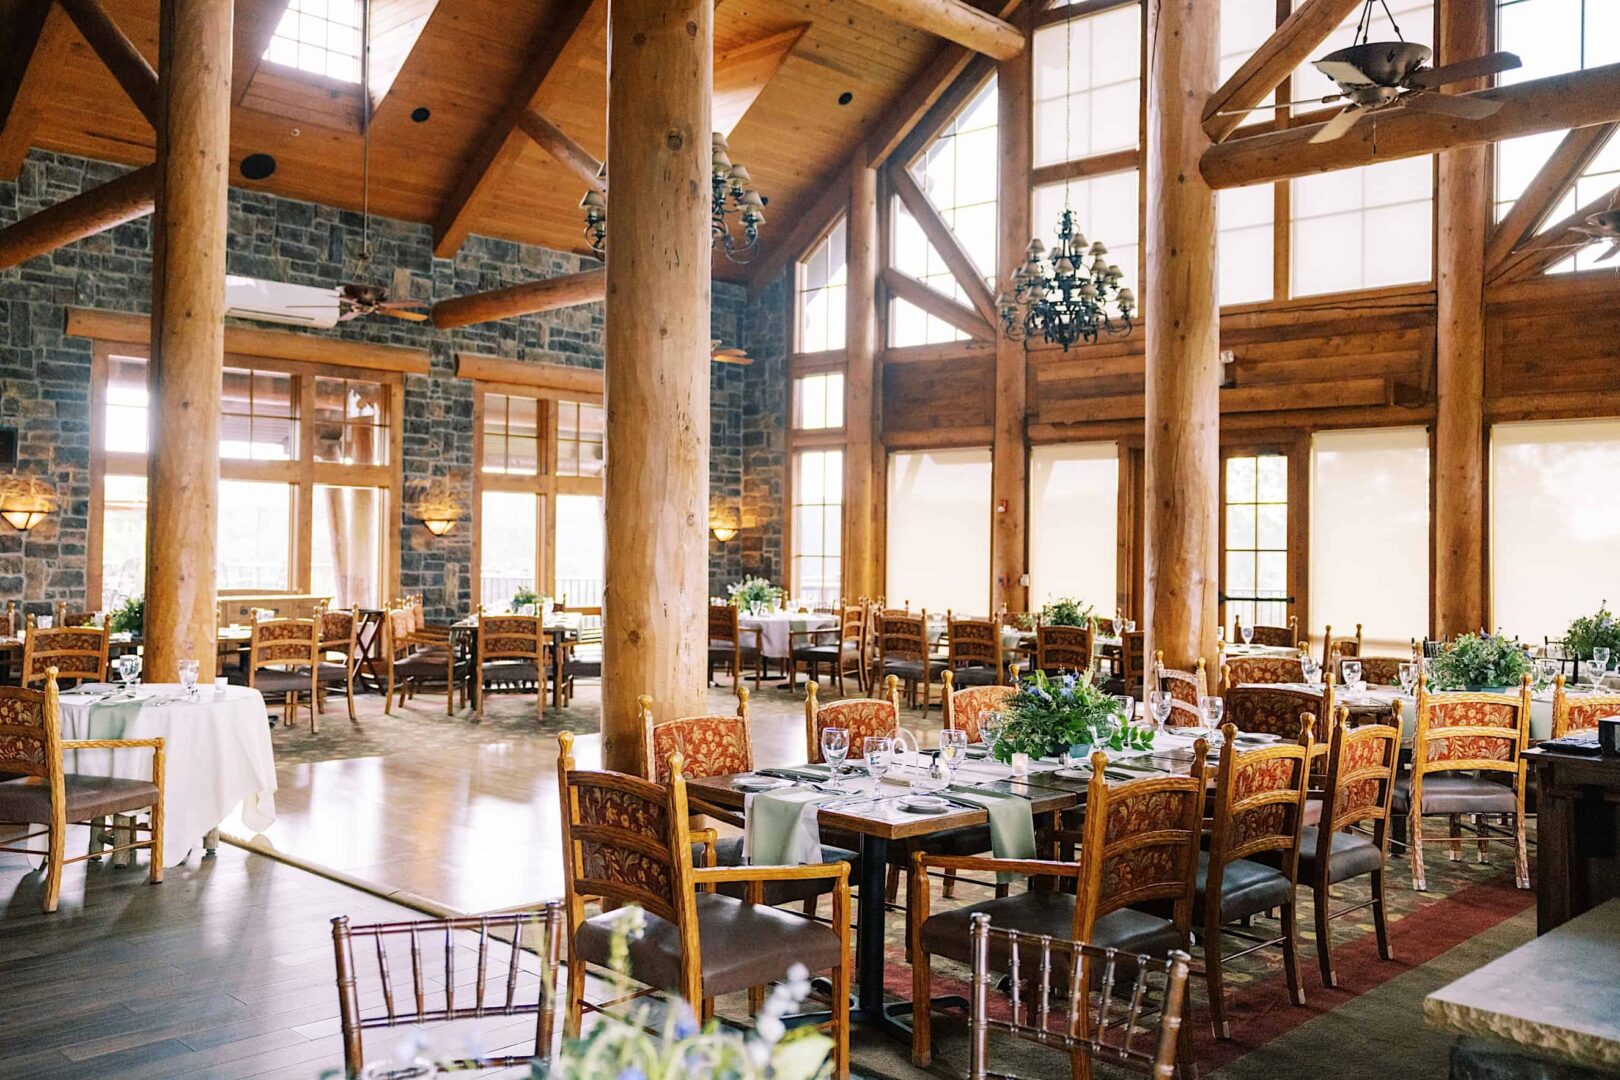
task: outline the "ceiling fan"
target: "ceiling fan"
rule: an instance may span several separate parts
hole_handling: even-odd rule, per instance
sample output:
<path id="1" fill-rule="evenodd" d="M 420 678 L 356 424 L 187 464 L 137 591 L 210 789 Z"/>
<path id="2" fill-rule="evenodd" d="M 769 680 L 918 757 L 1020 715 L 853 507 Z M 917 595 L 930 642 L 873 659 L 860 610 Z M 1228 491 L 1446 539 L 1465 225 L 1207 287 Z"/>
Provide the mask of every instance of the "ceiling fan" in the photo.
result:
<path id="1" fill-rule="evenodd" d="M 1354 44 L 1312 62 L 1314 67 L 1338 86 L 1340 92 L 1319 98 L 1225 111 L 1226 115 L 1303 105 L 1347 102 L 1344 108 L 1310 138 L 1312 145 L 1343 138 L 1363 116 L 1392 108 L 1408 108 L 1468 120 L 1484 119 L 1502 108 L 1500 102 L 1463 96 L 1445 95 L 1435 92 L 1443 85 L 1495 75 L 1522 66 L 1518 55 L 1501 51 L 1435 68 L 1425 66 L 1433 55 L 1429 46 L 1404 40 L 1385 0 L 1368 0 L 1358 21 Z M 1373 42 L 1369 37 L 1373 3 L 1381 4 L 1398 40 Z"/>
<path id="2" fill-rule="evenodd" d="M 430 307 L 429 302 L 418 300 L 389 300 L 389 290 L 383 286 L 360 283 L 345 283 L 337 288 L 336 292 L 341 311 L 339 322 L 348 321 L 363 316 L 378 315 L 418 322 L 428 320 L 429 314 L 415 309 Z"/>
<path id="3" fill-rule="evenodd" d="M 751 365 L 753 361 L 744 349 L 733 346 L 724 348 L 721 339 L 711 339 L 711 361 L 718 363 L 724 363 L 745 366 Z"/>
<path id="4" fill-rule="evenodd" d="M 1572 243 L 1554 245 L 1545 250 L 1559 250 L 1585 248 L 1595 243 L 1608 242 L 1609 249 L 1593 261 L 1603 263 L 1620 255 L 1620 208 L 1612 207 L 1587 216 L 1582 223 L 1568 227 L 1567 232 L 1580 234 L 1583 238 Z"/>

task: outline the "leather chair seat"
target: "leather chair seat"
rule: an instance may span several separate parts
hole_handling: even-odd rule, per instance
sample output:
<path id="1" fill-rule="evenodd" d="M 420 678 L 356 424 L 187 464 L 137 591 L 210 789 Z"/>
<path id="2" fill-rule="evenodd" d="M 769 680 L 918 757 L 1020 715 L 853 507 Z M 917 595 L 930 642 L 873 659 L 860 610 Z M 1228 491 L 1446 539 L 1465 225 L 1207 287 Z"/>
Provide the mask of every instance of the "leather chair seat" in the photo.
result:
<path id="1" fill-rule="evenodd" d="M 792 903 L 827 894 L 833 891 L 834 883 L 826 879 L 800 879 L 766 882 L 763 895 L 765 904 L 776 906 Z M 716 845 L 716 865 L 722 867 L 736 867 L 744 865 L 742 836 L 721 838 Z M 827 863 L 842 862 L 850 865 L 849 880 L 853 883 L 858 873 L 858 853 L 850 849 L 823 844 L 821 851 L 822 861 Z M 725 883 L 717 886 L 717 893 L 739 899 L 746 899 L 747 883 Z M 703 845 L 699 843 L 692 846 L 694 865 L 702 866 Z"/>
<path id="2" fill-rule="evenodd" d="M 1220 921 L 1225 923 L 1262 913 L 1287 904 L 1292 897 L 1293 887 L 1280 870 L 1249 859 L 1238 859 L 1226 865 L 1222 877 Z M 1206 912 L 1205 901 L 1209 860 L 1208 851 L 1199 853 L 1193 920 L 1195 926 L 1203 924 Z"/>
<path id="3" fill-rule="evenodd" d="M 158 789 L 151 781 L 66 773 L 64 780 L 67 821 L 71 823 L 151 807 L 158 800 Z M 45 778 L 29 776 L 0 783 L 0 821 L 11 823 L 50 824 L 50 784 Z"/>
<path id="4" fill-rule="evenodd" d="M 544 681 L 535 663 L 528 660 L 500 661 L 486 663 L 481 670 L 481 676 L 485 685 L 537 684 Z"/>
<path id="5" fill-rule="evenodd" d="M 1443 773 L 1425 777 L 1422 787 L 1423 799 L 1422 814 L 1513 813 L 1517 809 L 1513 789 L 1505 784 L 1484 776 L 1472 776 L 1460 773 Z M 1411 811 L 1411 777 L 1402 777 L 1397 780 L 1393 798 L 1393 813 L 1404 815 Z"/>
<path id="6" fill-rule="evenodd" d="M 1378 847 L 1367 837 L 1355 833 L 1335 832 L 1332 836 L 1327 883 L 1332 884 L 1376 871 L 1382 864 L 1382 856 Z M 1318 876 L 1316 863 L 1319 832 L 1317 826 L 1307 826 L 1302 830 L 1298 874 L 1301 882 L 1316 881 Z"/>
<path id="7" fill-rule="evenodd" d="M 792 657 L 796 660 L 824 663 L 836 663 L 840 658 L 840 646 L 836 643 L 821 645 L 803 646 L 793 649 Z"/>
<path id="8" fill-rule="evenodd" d="M 282 694 L 308 692 L 311 687 L 310 675 L 307 668 L 302 671 L 289 671 L 273 669 L 261 669 L 253 675 L 253 686 L 264 694 Z"/>
<path id="9" fill-rule="evenodd" d="M 348 668 L 343 663 L 329 663 L 323 662 L 318 666 L 317 677 L 323 686 L 330 686 L 335 685 L 346 686 L 348 681 Z"/>
<path id="10" fill-rule="evenodd" d="M 397 675 L 416 678 L 437 678 L 442 680 L 449 664 L 449 654 L 441 650 L 433 649 L 414 653 L 396 662 L 395 669 Z M 465 663 L 457 662 L 456 668 L 459 673 L 465 669 Z"/>
<path id="11" fill-rule="evenodd" d="M 993 926 L 1072 940 L 1075 898 L 1072 894 L 1057 892 L 1024 892 L 931 915 L 921 928 L 922 945 L 928 952 L 967 964 L 971 963 L 971 916 L 981 913 L 989 915 Z M 1133 953 L 1162 956 L 1185 945 L 1172 921 L 1126 907 L 1096 919 L 1088 944 Z M 992 937 L 990 945 L 990 965 L 999 972 L 1008 970 L 1009 952 L 1006 939 Z M 1038 946 L 1031 941 L 1021 962 L 1032 965 L 1038 961 Z M 1061 979 L 1062 964 L 1056 964 L 1053 971 L 1054 979 Z"/>
<path id="12" fill-rule="evenodd" d="M 714 997 L 782 980 L 793 963 L 803 963 L 811 972 L 826 971 L 843 961 L 837 934 L 826 926 L 767 905 L 752 905 L 718 893 L 698 892 L 695 898 L 704 997 Z M 681 945 L 678 926 L 648 912 L 644 935 L 629 944 L 630 975 L 633 979 L 661 990 L 679 992 Z M 613 931 L 620 915 L 609 911 L 580 924 L 574 937 L 570 956 L 603 967 L 609 966 Z"/>
<path id="13" fill-rule="evenodd" d="M 883 663 L 883 675 L 893 675 L 903 681 L 919 681 L 923 679 L 925 667 L 921 660 L 888 660 Z M 946 669 L 946 662 L 942 660 L 929 660 L 925 668 L 930 679 L 938 677 Z"/>
<path id="14" fill-rule="evenodd" d="M 952 671 L 953 684 L 958 687 L 999 685 L 1002 681 L 1001 674 L 996 668 L 986 665 L 972 665 L 958 668 Z"/>

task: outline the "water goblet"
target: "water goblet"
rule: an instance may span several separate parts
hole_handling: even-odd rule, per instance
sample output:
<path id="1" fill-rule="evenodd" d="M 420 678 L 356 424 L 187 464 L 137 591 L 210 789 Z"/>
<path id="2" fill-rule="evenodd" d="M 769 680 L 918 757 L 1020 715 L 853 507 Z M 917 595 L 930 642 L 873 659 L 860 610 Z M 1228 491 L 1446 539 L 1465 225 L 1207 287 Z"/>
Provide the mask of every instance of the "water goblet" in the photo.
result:
<path id="1" fill-rule="evenodd" d="M 1250 624 L 1242 624 L 1240 630 L 1243 642 L 1247 646 L 1252 646 L 1254 635 L 1254 627 Z"/>
<path id="2" fill-rule="evenodd" d="M 1418 665 L 1412 662 L 1405 662 L 1398 665 L 1398 676 L 1403 692 L 1406 696 L 1411 696 L 1417 681 Z"/>
<path id="3" fill-rule="evenodd" d="M 187 699 L 195 698 L 197 694 L 196 688 L 200 671 L 200 662 L 196 659 L 182 659 L 177 666 L 178 676 Z"/>
<path id="4" fill-rule="evenodd" d="M 1128 726 L 1135 720 L 1136 712 L 1136 699 L 1130 695 L 1116 695 L 1114 700 L 1118 703 L 1123 725 Z"/>
<path id="5" fill-rule="evenodd" d="M 1604 646 L 1593 647 L 1592 654 L 1594 664 L 1600 676 L 1607 670 L 1611 655 L 1611 648 Z"/>
<path id="6" fill-rule="evenodd" d="M 1301 660 L 1301 667 L 1307 682 L 1312 685 L 1320 685 L 1322 672 L 1319 663 L 1309 656 L 1303 656 Z"/>
<path id="7" fill-rule="evenodd" d="M 1214 695 L 1208 695 L 1199 697 L 1199 713 L 1205 727 L 1213 734 L 1219 730 L 1224 711 L 1224 698 Z"/>
<path id="8" fill-rule="evenodd" d="M 848 729 L 829 727 L 822 730 L 820 742 L 823 758 L 831 767 L 832 774 L 835 778 L 841 773 L 849 752 L 850 744 Z"/>
<path id="9" fill-rule="evenodd" d="M 882 736 L 866 736 L 863 741 L 863 756 L 867 773 L 879 784 L 889 770 L 893 748 L 892 739 Z"/>
<path id="10" fill-rule="evenodd" d="M 116 663 L 116 668 L 126 691 L 132 687 L 138 678 L 142 665 L 140 656 L 135 653 L 125 653 L 119 657 Z"/>
<path id="11" fill-rule="evenodd" d="M 1155 689 L 1148 692 L 1148 705 L 1157 730 L 1162 730 L 1167 723 L 1173 708 L 1171 692 L 1160 689 Z"/>
<path id="12" fill-rule="evenodd" d="M 965 731 L 952 729 L 942 731 L 940 735 L 940 757 L 948 774 L 954 776 L 955 771 L 966 757 L 967 735 Z"/>
<path id="13" fill-rule="evenodd" d="M 999 711 L 992 710 L 984 715 L 980 721 L 981 738 L 988 749 L 993 753 L 1005 726 L 1006 720 L 1004 714 Z"/>

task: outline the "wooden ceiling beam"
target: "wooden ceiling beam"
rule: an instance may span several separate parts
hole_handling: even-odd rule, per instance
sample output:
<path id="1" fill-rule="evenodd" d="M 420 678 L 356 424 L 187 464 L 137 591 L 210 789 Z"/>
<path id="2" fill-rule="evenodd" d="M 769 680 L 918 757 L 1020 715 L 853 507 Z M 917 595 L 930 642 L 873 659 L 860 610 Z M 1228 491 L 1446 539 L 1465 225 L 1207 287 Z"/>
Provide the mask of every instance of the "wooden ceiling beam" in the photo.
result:
<path id="1" fill-rule="evenodd" d="M 529 108 L 519 117 L 518 126 L 534 143 L 576 174 L 587 186 L 601 192 L 606 192 L 606 185 L 598 175 L 602 164 L 599 160 L 546 117 Z"/>
<path id="2" fill-rule="evenodd" d="M 1487 244 L 1484 263 L 1488 277 L 1496 274 L 1516 248 L 1543 224 L 1554 207 L 1574 185 L 1607 143 L 1619 124 L 1613 122 L 1570 130 L 1496 227 Z"/>
<path id="3" fill-rule="evenodd" d="M 932 202 L 903 164 L 898 163 L 888 171 L 891 186 L 968 297 L 973 307 L 986 322 L 994 325 L 999 317 L 995 305 L 995 300 L 978 269 L 956 235 L 945 222 Z"/>
<path id="4" fill-rule="evenodd" d="M 286 9 L 285 0 L 264 0 L 256 4 L 248 3 L 236 5 L 233 32 L 232 97 L 234 104 L 242 104 L 278 25 Z"/>
<path id="5" fill-rule="evenodd" d="M 142 114 L 155 129 L 158 122 L 159 99 L 157 74 L 141 53 L 96 0 L 57 0 L 88 43 Z"/>
<path id="6" fill-rule="evenodd" d="M 728 137 L 779 70 L 787 57 L 811 25 L 804 23 L 716 54 L 714 63 L 713 118 L 714 130 Z"/>
<path id="7" fill-rule="evenodd" d="M 51 206 L 0 230 L 0 269 L 5 269 L 150 213 L 154 210 L 156 166 L 147 166 Z"/>
<path id="8" fill-rule="evenodd" d="M 1542 132 L 1590 126 L 1620 119 L 1620 64 L 1612 64 L 1457 96 L 1500 102 L 1502 106 L 1492 117 L 1470 120 L 1396 107 L 1363 119 L 1343 138 L 1314 145 L 1309 140 L 1323 125 L 1313 125 L 1246 137 L 1212 146 L 1202 156 L 1201 171 L 1207 183 L 1218 189 L 1240 187 L 1489 143 Z"/>
<path id="9" fill-rule="evenodd" d="M 933 315 L 959 330 L 981 340 L 993 340 L 995 335 L 992 324 L 974 309 L 958 302 L 918 279 L 892 267 L 886 267 L 882 273 L 883 283 L 891 296 L 904 300 L 927 313 Z"/>
<path id="10" fill-rule="evenodd" d="M 56 5 L 25 0 L 20 11 L 3 10 L 15 32 L 11 47 L 0 66 L 0 180 L 14 180 L 19 172 L 68 48 L 75 35 L 66 13 Z"/>
<path id="11" fill-rule="evenodd" d="M 605 296 L 605 269 L 595 269 L 506 287 L 438 302 L 432 307 L 432 321 L 436 328 L 447 329 L 601 301 Z"/>
<path id="12" fill-rule="evenodd" d="M 495 189 L 517 159 L 525 140 L 519 126 L 522 117 L 535 103 L 553 70 L 569 70 L 573 65 L 559 61 L 572 52 L 580 50 L 599 29 L 606 17 L 607 0 L 567 0 L 558 17 L 549 23 L 532 50 L 517 86 L 476 150 L 457 185 L 438 212 L 434 224 L 434 254 L 444 259 L 453 256 L 469 233 L 479 204 Z"/>
<path id="13" fill-rule="evenodd" d="M 1576 226 L 1583 224 L 1590 215 L 1609 209 L 1620 199 L 1620 187 L 1616 187 L 1585 204 L 1553 226 L 1538 233 L 1512 253 L 1489 283 L 1493 285 L 1525 280 L 1544 272 L 1547 268 L 1568 257 L 1576 250 L 1575 244 L 1591 239 L 1571 231 Z"/>
<path id="14" fill-rule="evenodd" d="M 1362 6 L 1363 0 L 1308 0 L 1289 15 L 1265 42 L 1211 96 L 1203 111 L 1204 130 L 1215 143 L 1221 142 L 1250 119 L 1251 114 L 1238 111 L 1255 108 L 1288 79 L 1348 16 Z"/>
<path id="15" fill-rule="evenodd" d="M 1025 35 L 1006 21 L 960 0 L 859 0 L 862 4 L 894 20 L 945 38 L 963 47 L 999 60 L 1008 60 L 1020 54 L 1025 46 Z"/>

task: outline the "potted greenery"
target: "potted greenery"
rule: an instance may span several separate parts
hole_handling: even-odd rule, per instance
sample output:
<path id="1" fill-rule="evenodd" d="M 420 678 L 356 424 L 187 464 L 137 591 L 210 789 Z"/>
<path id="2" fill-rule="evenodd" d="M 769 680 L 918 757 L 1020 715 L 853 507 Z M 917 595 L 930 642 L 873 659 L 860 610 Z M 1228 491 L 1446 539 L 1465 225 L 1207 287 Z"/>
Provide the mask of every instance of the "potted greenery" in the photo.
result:
<path id="1" fill-rule="evenodd" d="M 513 594 L 509 607 L 513 614 L 537 613 L 541 597 L 533 590 L 526 587 L 521 587 Z"/>
<path id="2" fill-rule="evenodd" d="M 1510 688 L 1520 685 L 1523 676 L 1531 671 L 1531 661 L 1520 644 L 1500 635 L 1490 634 L 1463 634 L 1446 643 L 1440 655 L 1429 662 L 1429 680 L 1435 689 L 1473 691 Z"/>
<path id="3" fill-rule="evenodd" d="M 750 576 L 728 587 L 728 596 L 730 604 L 746 611 L 750 610 L 755 602 L 764 607 L 774 607 L 783 596 L 783 590 L 772 585 L 767 578 L 756 576 Z"/>
<path id="4" fill-rule="evenodd" d="M 142 636 L 144 627 L 144 596 L 133 596 L 127 598 L 109 613 L 107 624 L 110 631 L 114 633 L 128 633 L 134 636 Z"/>
<path id="5" fill-rule="evenodd" d="M 1606 599 L 1595 614 L 1578 617 L 1570 623 L 1565 636 L 1565 645 L 1581 660 L 1591 660 L 1594 649 L 1601 647 L 1610 649 L 1612 655 L 1620 655 L 1620 620 L 1606 608 Z"/>
<path id="6" fill-rule="evenodd" d="M 1153 731 L 1129 723 L 1124 716 L 1119 700 L 1106 694 L 1093 685 L 1089 677 L 1066 674 L 1054 680 L 1038 670 L 1020 682 L 1017 692 L 1006 707 L 1004 724 L 993 748 L 996 758 L 1009 763 L 1016 752 L 1035 758 L 1066 755 L 1076 748 L 1145 749 L 1152 745 Z"/>
<path id="7" fill-rule="evenodd" d="M 1092 624 L 1094 618 L 1093 607 L 1071 597 L 1058 597 L 1042 606 L 1040 613 L 1040 622 L 1045 625 L 1086 627 Z"/>

